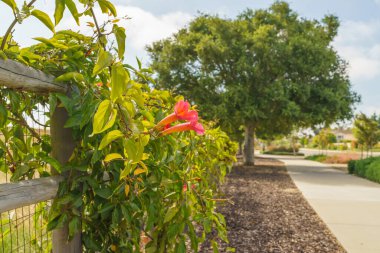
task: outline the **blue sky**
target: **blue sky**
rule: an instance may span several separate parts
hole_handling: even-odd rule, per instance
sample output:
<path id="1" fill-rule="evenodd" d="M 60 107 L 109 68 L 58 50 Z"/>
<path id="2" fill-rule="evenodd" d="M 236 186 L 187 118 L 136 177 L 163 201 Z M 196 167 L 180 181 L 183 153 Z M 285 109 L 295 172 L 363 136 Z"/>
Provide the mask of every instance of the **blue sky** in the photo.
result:
<path id="1" fill-rule="evenodd" d="M 380 4 L 380 0 L 293 0 L 289 2 L 292 9 L 299 13 L 299 15 L 308 18 L 320 19 L 326 14 L 335 14 L 341 19 L 341 25 L 338 36 L 335 41 L 334 45 L 339 54 L 350 63 L 349 73 L 353 87 L 362 97 L 362 101 L 357 110 L 367 113 L 380 112 Z M 207 0 L 192 0 L 111 0 L 117 7 L 119 16 L 127 15 L 132 19 L 122 22 L 127 31 L 127 45 L 126 60 L 130 63 L 134 62 L 136 56 L 147 62 L 148 58 L 144 50 L 145 45 L 169 36 L 188 23 L 199 12 L 218 14 L 223 17 L 232 18 L 246 8 L 268 8 L 274 1 L 264 0 Z M 15 38 L 23 45 L 29 45 L 34 42 L 30 38 L 41 36 L 49 37 L 52 33 L 32 17 L 30 21 L 16 27 Z M 0 35 L 4 33 L 12 19 L 12 15 L 7 6 L 0 2 Z M 37 0 L 36 8 L 40 9 L 52 14 L 54 10 L 54 0 Z M 70 28 L 74 30 L 80 30 L 70 16 L 66 15 L 58 28 L 65 29 Z M 80 28 L 87 33 L 91 31 L 87 28 Z M 21 3 L 22 1 L 15 1 Z"/>

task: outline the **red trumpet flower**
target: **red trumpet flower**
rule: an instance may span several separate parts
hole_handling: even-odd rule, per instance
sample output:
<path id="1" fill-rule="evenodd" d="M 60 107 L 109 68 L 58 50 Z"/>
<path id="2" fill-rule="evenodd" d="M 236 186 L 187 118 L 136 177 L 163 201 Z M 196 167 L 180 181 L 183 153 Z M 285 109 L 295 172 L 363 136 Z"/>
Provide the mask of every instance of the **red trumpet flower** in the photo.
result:
<path id="1" fill-rule="evenodd" d="M 160 121 L 157 125 L 158 128 L 162 128 L 178 120 L 193 121 L 197 121 L 198 119 L 198 115 L 197 111 L 193 110 L 189 110 L 190 106 L 190 104 L 186 101 L 180 100 L 182 101 L 177 102 L 174 108 L 174 113 L 171 114 L 166 117 Z"/>
<path id="2" fill-rule="evenodd" d="M 170 134 L 176 132 L 180 132 L 192 130 L 196 132 L 199 135 L 203 135 L 205 131 L 202 125 L 202 124 L 199 123 L 195 121 L 191 121 L 191 122 L 184 123 L 173 126 L 161 132 L 161 135 L 165 135 Z"/>

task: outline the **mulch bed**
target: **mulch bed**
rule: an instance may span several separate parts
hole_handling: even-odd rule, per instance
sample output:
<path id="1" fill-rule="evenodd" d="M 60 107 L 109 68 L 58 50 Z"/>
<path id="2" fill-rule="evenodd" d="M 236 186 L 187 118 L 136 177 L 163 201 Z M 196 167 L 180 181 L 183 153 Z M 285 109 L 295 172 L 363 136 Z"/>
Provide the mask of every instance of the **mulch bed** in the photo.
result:
<path id="1" fill-rule="evenodd" d="M 286 253 L 317 252 L 346 252 L 319 217 L 306 201 L 291 179 L 282 163 L 273 159 L 264 159 L 258 158 L 254 167 L 236 166 L 228 177 L 223 189 L 226 198 L 230 199 L 235 203 L 220 206 L 219 210 L 226 218 L 228 228 L 229 246 L 235 248 L 236 252 L 251 253 L 282 252 Z M 213 252 L 209 247 L 203 246 L 200 252 Z M 222 242 L 220 252 L 226 252 L 226 245 Z"/>

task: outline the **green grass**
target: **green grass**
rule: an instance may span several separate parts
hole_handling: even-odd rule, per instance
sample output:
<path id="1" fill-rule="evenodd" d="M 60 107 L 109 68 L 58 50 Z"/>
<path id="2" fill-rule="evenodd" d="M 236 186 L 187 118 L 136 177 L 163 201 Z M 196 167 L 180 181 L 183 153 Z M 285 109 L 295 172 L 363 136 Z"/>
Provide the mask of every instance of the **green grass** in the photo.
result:
<path id="1" fill-rule="evenodd" d="M 35 206 L 25 207 L 8 212 L 2 213 L 0 216 L 0 253 L 19 252 L 51 252 L 51 234 L 46 232 L 46 227 L 47 223 L 46 218 L 45 204 L 43 201 L 42 203 Z"/>
<path id="2" fill-rule="evenodd" d="M 279 151 L 266 151 L 262 154 L 277 155 L 282 155 L 291 156 L 295 154 L 293 152 Z M 304 156 L 304 154 L 302 153 L 298 153 L 298 152 L 294 155 L 299 156 Z"/>
<path id="3" fill-rule="evenodd" d="M 306 160 L 310 160 L 319 162 L 323 162 L 327 159 L 327 155 L 313 155 L 305 157 Z"/>

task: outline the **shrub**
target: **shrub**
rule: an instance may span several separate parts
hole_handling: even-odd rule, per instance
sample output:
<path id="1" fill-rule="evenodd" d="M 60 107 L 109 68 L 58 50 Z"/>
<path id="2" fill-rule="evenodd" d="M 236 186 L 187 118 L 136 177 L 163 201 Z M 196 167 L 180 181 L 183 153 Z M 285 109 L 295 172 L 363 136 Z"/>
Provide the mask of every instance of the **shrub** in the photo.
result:
<path id="1" fill-rule="evenodd" d="M 277 152 L 289 152 L 293 153 L 293 148 L 289 146 L 269 146 L 268 149 L 268 151 Z M 299 147 L 297 145 L 295 148 L 296 153 L 297 152 L 299 151 Z"/>
<path id="2" fill-rule="evenodd" d="M 376 158 L 371 157 L 369 158 L 356 161 L 355 166 L 355 174 L 362 177 L 365 177 L 365 174 L 368 167 L 373 161 Z"/>
<path id="3" fill-rule="evenodd" d="M 350 160 L 348 163 L 348 173 L 350 174 L 354 174 L 356 161 L 354 160 Z"/>
<path id="4" fill-rule="evenodd" d="M 350 161 L 348 165 L 348 170 L 350 174 L 355 174 L 361 177 L 366 178 L 372 181 L 380 183 L 380 157 L 372 157 L 364 159 L 355 161 Z"/>
<path id="5" fill-rule="evenodd" d="M 365 171 L 365 178 L 366 178 L 372 181 L 379 182 L 380 182 L 380 159 L 374 159 L 369 165 Z"/>

